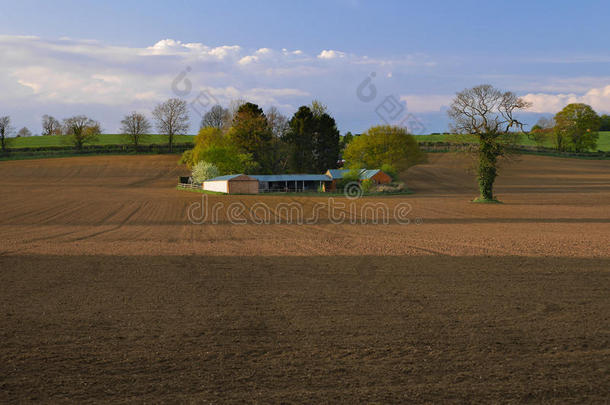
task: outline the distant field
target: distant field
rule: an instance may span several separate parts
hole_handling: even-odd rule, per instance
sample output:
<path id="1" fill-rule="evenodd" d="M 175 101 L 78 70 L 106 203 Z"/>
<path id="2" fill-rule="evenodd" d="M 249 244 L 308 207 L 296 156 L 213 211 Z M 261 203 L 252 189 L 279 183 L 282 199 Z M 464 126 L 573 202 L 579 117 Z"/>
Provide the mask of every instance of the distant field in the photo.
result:
<path id="1" fill-rule="evenodd" d="M 33 137 L 16 138 L 12 140 L 11 147 L 16 148 L 40 147 L 53 146 L 61 146 L 70 145 L 67 138 L 64 136 L 31 136 Z M 93 144 L 98 145 L 109 145 L 130 143 L 125 136 L 120 134 L 101 134 Z M 160 144 L 167 143 L 167 136 L 155 134 L 153 135 L 149 135 L 143 140 L 142 144 Z M 195 137 L 191 135 L 176 135 L 174 141 L 176 143 L 192 142 Z"/>
<path id="2" fill-rule="evenodd" d="M 420 142 L 467 142 L 476 140 L 473 136 L 442 134 L 434 134 L 430 135 L 415 135 L 415 138 Z M 605 132 L 600 132 L 597 149 L 603 151 L 610 151 L 610 130 Z M 530 146 L 536 146 L 535 142 L 526 136 L 522 136 L 519 144 Z M 543 146 L 549 147 L 553 146 L 551 142 L 546 142 Z"/>
<path id="3" fill-rule="evenodd" d="M 34 137 L 16 138 L 12 140 L 11 147 L 16 148 L 63 146 L 69 145 L 68 140 L 65 136 L 32 136 Z M 475 137 L 466 136 L 435 134 L 430 135 L 414 135 L 419 142 L 465 142 L 474 141 Z M 96 145 L 109 145 L 129 143 L 124 135 L 116 134 L 104 134 L 99 136 L 97 141 L 92 143 Z M 600 132 L 600 136 L 598 142 L 598 150 L 605 151 L 610 151 L 610 131 L 606 132 Z M 162 144 L 167 143 L 167 136 L 155 134 L 156 135 L 148 135 L 142 144 Z M 195 135 L 177 135 L 175 138 L 175 143 L 180 143 L 193 142 Z M 529 145 L 533 146 L 536 144 L 526 136 L 522 136 L 520 143 L 523 145 Z M 550 142 L 543 146 L 552 147 Z"/>

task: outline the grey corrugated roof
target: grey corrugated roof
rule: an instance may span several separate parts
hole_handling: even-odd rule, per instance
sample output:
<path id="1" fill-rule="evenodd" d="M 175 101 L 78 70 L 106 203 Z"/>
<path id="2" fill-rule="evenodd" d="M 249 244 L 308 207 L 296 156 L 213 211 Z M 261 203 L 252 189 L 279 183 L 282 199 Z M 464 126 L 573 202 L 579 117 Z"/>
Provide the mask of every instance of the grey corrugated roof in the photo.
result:
<path id="1" fill-rule="evenodd" d="M 231 175 L 227 175 L 219 176 L 211 179 L 205 180 L 208 181 L 224 181 L 229 180 L 242 175 L 243 174 L 235 174 Z"/>
<path id="2" fill-rule="evenodd" d="M 329 169 L 328 171 L 329 173 L 331 178 L 336 179 L 341 179 L 345 173 L 349 172 L 349 169 Z"/>
<path id="3" fill-rule="evenodd" d="M 366 180 L 371 178 L 375 175 L 380 172 L 380 169 L 374 169 L 370 170 L 364 170 L 360 175 L 360 179 L 362 180 Z"/>
<path id="4" fill-rule="evenodd" d="M 332 179 L 328 176 L 323 174 L 322 175 L 310 174 L 288 174 L 284 175 L 253 175 L 249 176 L 261 181 L 267 182 L 278 181 L 329 181 Z"/>

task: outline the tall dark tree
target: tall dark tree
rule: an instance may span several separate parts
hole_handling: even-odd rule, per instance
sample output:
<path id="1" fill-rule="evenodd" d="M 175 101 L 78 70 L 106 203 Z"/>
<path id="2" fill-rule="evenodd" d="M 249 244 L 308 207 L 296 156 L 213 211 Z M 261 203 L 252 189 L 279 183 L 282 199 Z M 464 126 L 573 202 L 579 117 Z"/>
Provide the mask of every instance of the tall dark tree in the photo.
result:
<path id="1" fill-rule="evenodd" d="M 493 186 L 498 173 L 498 158 L 504 155 L 513 138 L 511 134 L 519 131 L 523 133 L 523 124 L 513 115 L 518 111 L 529 107 L 529 103 L 518 97 L 513 92 L 503 92 L 490 85 L 481 85 L 470 89 L 466 89 L 456 94 L 448 113 L 453 120 L 452 130 L 459 134 L 469 134 L 477 136 L 479 143 L 476 153 L 478 157 L 477 166 L 477 176 L 481 201 L 494 201 Z"/>
<path id="2" fill-rule="evenodd" d="M 336 126 L 335 120 L 327 113 L 320 110 L 316 112 L 307 106 L 302 106 L 294 115 L 289 124 L 289 129 L 286 140 L 289 145 L 290 154 L 289 165 L 291 171 L 296 172 L 312 171 L 321 172 L 337 167 L 340 151 L 340 134 Z"/>
<path id="3" fill-rule="evenodd" d="M 340 134 L 335 121 L 329 114 L 324 113 L 315 118 L 314 150 L 315 162 L 315 170 L 318 172 L 324 172 L 329 169 L 333 169 L 337 167 L 340 151 Z"/>
<path id="4" fill-rule="evenodd" d="M 240 150 L 241 152 L 251 154 L 255 162 L 259 164 L 261 173 L 271 173 L 273 169 L 272 154 L 271 155 L 272 132 L 265 115 L 263 111 L 258 105 L 248 102 L 240 106 L 234 115 L 232 125 L 229 134 L 230 138 Z"/>
<path id="5" fill-rule="evenodd" d="M 13 128 L 10 124 L 10 116 L 4 116 L 0 118 L 0 145 L 3 152 L 7 149 L 9 142 L 9 135 L 13 132 Z"/>
<path id="6" fill-rule="evenodd" d="M 316 121 L 313 113 L 309 107 L 302 105 L 289 121 L 289 129 L 284 138 L 288 146 L 289 154 L 288 166 L 290 171 L 297 173 L 309 172 L 314 170 L 316 165 L 314 151 L 315 142 L 314 133 L 316 129 Z"/>

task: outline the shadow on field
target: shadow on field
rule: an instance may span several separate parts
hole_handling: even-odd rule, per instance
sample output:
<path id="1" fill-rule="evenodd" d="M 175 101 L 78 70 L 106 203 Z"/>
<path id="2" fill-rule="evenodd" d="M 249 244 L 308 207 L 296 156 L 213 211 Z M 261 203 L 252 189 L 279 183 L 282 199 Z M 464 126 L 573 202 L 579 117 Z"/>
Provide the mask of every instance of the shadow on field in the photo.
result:
<path id="1" fill-rule="evenodd" d="M 0 401 L 112 400 L 170 401 L 351 402 L 494 402 L 498 401 L 603 402 L 608 396 L 607 376 L 609 329 L 609 259 L 498 257 L 239 257 L 1 256 L 0 261 Z"/>

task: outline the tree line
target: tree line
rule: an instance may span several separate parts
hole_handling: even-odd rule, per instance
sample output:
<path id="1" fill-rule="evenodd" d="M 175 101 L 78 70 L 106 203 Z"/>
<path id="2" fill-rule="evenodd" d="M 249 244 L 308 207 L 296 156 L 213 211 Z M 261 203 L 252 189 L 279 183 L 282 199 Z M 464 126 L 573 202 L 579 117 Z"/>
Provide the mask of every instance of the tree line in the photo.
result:
<path id="1" fill-rule="evenodd" d="M 203 117 L 200 130 L 195 139 L 194 149 L 184 152 L 181 161 L 191 168 L 200 162 L 214 165 L 220 173 L 293 173 L 322 172 L 328 169 L 337 167 L 341 151 L 340 134 L 335 120 L 329 113 L 327 107 L 315 99 L 310 105 L 300 107 L 290 119 L 273 107 L 265 111 L 254 103 L 242 101 L 233 102 L 228 108 L 218 105 L 213 106 Z"/>
<path id="2" fill-rule="evenodd" d="M 45 136 L 58 135 L 66 136 L 66 142 L 71 143 L 78 151 L 86 144 L 94 142 L 102 132 L 102 128 L 99 122 L 85 115 L 79 115 L 66 118 L 61 121 L 52 116 L 45 114 L 42 118 L 42 130 L 41 135 Z M 169 149 L 172 150 L 175 135 L 187 134 L 190 119 L 186 101 L 176 98 L 172 98 L 162 103 L 158 104 L 152 112 L 155 127 L 159 133 L 168 136 Z M 137 149 L 146 138 L 153 126 L 144 114 L 134 111 L 125 116 L 121 122 L 121 131 Z M 11 137 L 15 132 L 9 116 L 1 116 L 0 121 L 0 146 L 3 152 L 7 150 L 10 145 Z M 31 136 L 31 131 L 24 127 L 15 134 L 20 137 Z"/>

